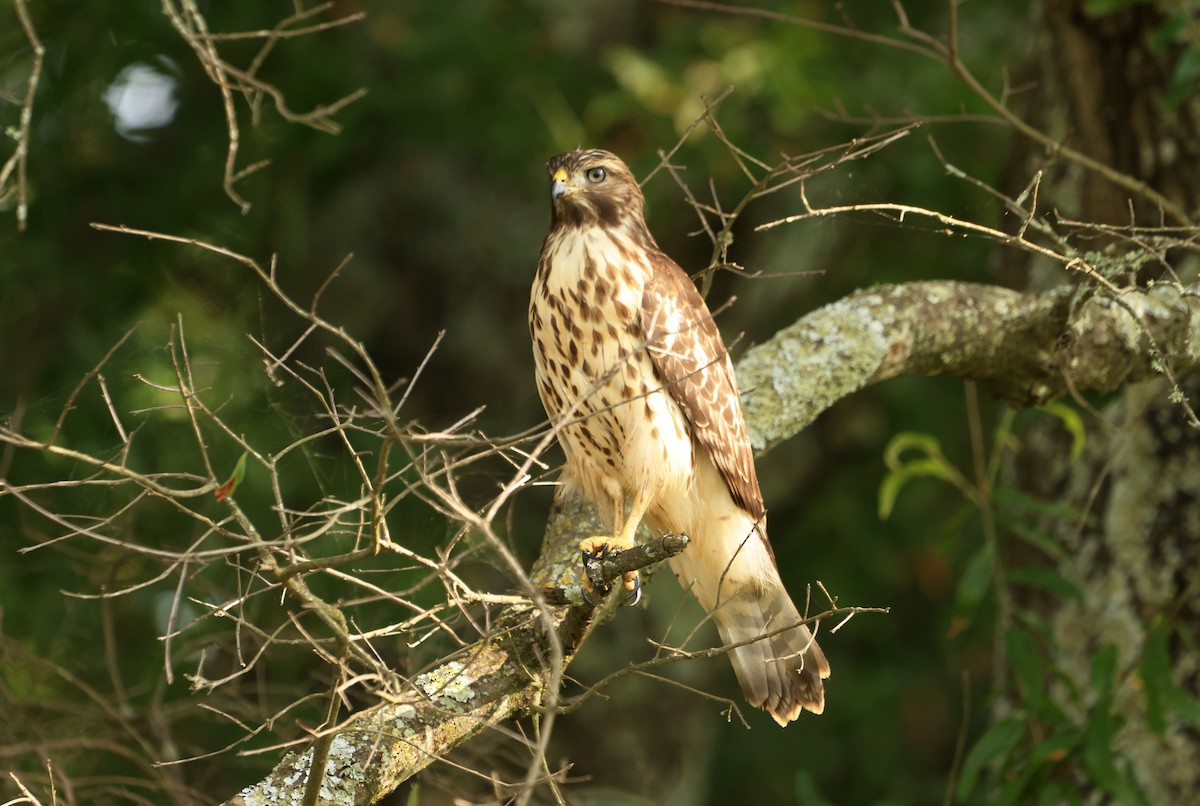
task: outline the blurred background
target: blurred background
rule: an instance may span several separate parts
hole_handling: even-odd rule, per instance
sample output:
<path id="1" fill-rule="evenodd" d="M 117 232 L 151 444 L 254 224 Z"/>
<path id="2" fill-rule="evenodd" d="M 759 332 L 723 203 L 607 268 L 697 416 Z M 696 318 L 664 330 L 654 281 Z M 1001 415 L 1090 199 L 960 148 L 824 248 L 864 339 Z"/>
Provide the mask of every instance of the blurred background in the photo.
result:
<path id="1" fill-rule="evenodd" d="M 0 213 L 0 418 L 45 435 L 81 378 L 135 325 L 104 371 L 109 384 L 136 399 L 135 377 L 167 374 L 172 327 L 183 323 L 193 361 L 239 431 L 265 439 L 300 432 L 312 422 L 311 401 L 276 394 L 248 337 L 285 345 L 300 329 L 243 266 L 205 251 L 91 228 L 96 221 L 198 238 L 275 265 L 281 286 L 307 301 L 341 262 L 350 260 L 323 296 L 322 314 L 364 342 L 389 380 L 410 376 L 445 330 L 404 413 L 435 430 L 484 405 L 477 426 L 489 435 L 515 434 L 545 419 L 535 393 L 526 319 L 527 293 L 549 216 L 545 160 L 577 145 L 615 150 L 643 177 L 683 138 L 673 161 L 694 193 L 733 205 L 751 186 L 707 125 L 683 136 L 710 100 L 733 88 L 715 113 L 729 141 L 766 162 L 835 146 L 914 116 L 968 116 L 983 107 L 942 65 L 913 53 L 758 18 L 741 18 L 634 0 L 333 1 L 308 24 L 366 11 L 362 21 L 277 42 L 258 72 L 300 114 L 365 88 L 366 94 L 332 114 L 336 134 L 285 120 L 268 97 L 253 115 L 239 98 L 240 167 L 270 161 L 235 186 L 248 206 L 244 213 L 221 187 L 228 137 L 220 93 L 156 2 L 39 0 L 28 8 L 46 52 L 27 155 L 28 227 L 19 232 L 11 195 Z M 960 468 L 970 466 L 964 386 L 956 380 L 911 378 L 856 393 L 758 461 L 777 557 L 796 599 L 818 579 L 844 604 L 890 607 L 889 615 L 860 616 L 821 642 L 833 666 L 825 713 L 780 730 L 760 712 L 748 714 L 750 730 L 723 717 L 721 705 L 666 683 L 628 677 L 557 723 L 548 757 L 574 763 L 568 797 L 578 803 L 928 803 L 942 800 L 958 742 L 977 738 L 987 716 L 993 616 L 988 598 L 958 581 L 983 540 L 960 494 L 931 482 L 910 484 L 887 521 L 877 515 L 884 446 L 900 431 L 931 433 Z M 44 778 L 47 755 L 72 776 L 159 803 L 137 783 L 149 758 L 201 758 L 172 767 L 170 774 L 219 800 L 263 776 L 279 755 L 213 754 L 245 735 L 241 726 L 213 714 L 182 677 L 165 684 L 159 640 L 172 581 L 108 603 L 62 595 L 105 588 L 119 559 L 68 545 L 17 554 L 56 530 L 11 498 L 0 498 L 0 626 L 9 661 L 0 671 L 0 734 L 0 768 Z M 738 354 L 814 309 L 872 284 L 943 278 L 995 282 L 1005 271 L 989 243 L 944 235 L 923 222 L 860 217 L 822 219 L 756 233 L 754 226 L 802 209 L 794 189 L 754 202 L 738 225 L 730 258 L 746 270 L 719 272 L 708 300 L 714 309 L 737 297 L 718 322 Z M 968 119 L 927 125 L 870 159 L 848 163 L 808 187 L 821 204 L 898 201 L 996 225 L 1002 210 L 986 193 L 947 175 L 926 138 L 931 134 L 948 162 L 1015 195 L 1022 186 L 1006 129 Z M 646 640 L 697 622 L 700 613 L 664 578 L 650 587 L 648 608 L 625 611 L 588 643 L 570 673 L 584 685 L 651 652 Z M 958 20 L 961 53 L 990 84 L 1028 72 L 1039 41 L 1028 3 L 963 4 Z M 707 267 L 713 249 L 675 180 L 660 170 L 646 186 L 648 221 L 661 246 L 690 272 Z M 31 52 L 11 5 L 0 11 L 0 124 L 15 127 Z M 893 34 L 898 23 L 886 3 L 762 3 L 787 14 Z M 267 30 L 292 11 L 288 3 L 200 3 L 211 32 Z M 541 486 L 517 497 L 507 538 L 526 564 L 535 558 L 552 492 Z M 64 437 L 72 447 L 102 451 L 120 444 L 100 400 L 79 400 Z M 451 795 L 487 800 L 446 766 L 436 766 L 391 802 L 446 803 Z M 741 700 L 728 663 L 701 659 L 665 672 L 688 686 Z M 164 717 L 177 723 L 173 748 L 153 740 L 124 754 L 106 719 L 133 725 Z M 482 769 L 522 770 L 528 756 L 495 737 L 475 744 L 460 762 Z M 54 473 L 52 463 L 9 450 L 0 475 L 15 483 Z M 945 2 L 905 2 L 911 26 L 938 36 L 946 32 Z M 318 664 L 307 655 L 286 672 L 272 666 L 270 684 L 305 687 Z M 122 714 L 74 711 L 85 689 L 100 701 L 122 686 Z M 151 466 L 186 466 L 185 444 L 154 442 Z M 404 523 L 436 544 L 444 530 L 433 513 L 412 511 Z M 245 66 L 262 40 L 220 41 L 224 58 Z M 507 477 L 507 467 L 482 467 L 467 481 L 484 495 Z M 287 715 L 248 745 L 266 747 L 298 733 Z M 147 541 L 184 542 L 146 518 L 137 526 Z M 96 646 L 100 634 L 117 650 L 122 675 Z M 995 421 L 985 399 L 984 428 Z"/>

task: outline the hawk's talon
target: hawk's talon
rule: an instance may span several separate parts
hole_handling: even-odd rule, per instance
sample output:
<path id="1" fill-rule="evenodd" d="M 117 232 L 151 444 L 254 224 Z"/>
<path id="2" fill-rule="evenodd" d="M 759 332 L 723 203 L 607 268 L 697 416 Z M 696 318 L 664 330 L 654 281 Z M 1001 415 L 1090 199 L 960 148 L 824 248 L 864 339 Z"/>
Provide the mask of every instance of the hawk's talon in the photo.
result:
<path id="1" fill-rule="evenodd" d="M 583 564 L 581 586 L 583 597 L 588 604 L 596 606 L 599 600 L 611 590 L 611 585 L 599 586 L 589 573 L 589 561 L 603 560 L 615 554 L 633 547 L 633 542 L 619 537 L 595 536 L 581 540 L 581 551 Z M 636 570 L 623 573 L 622 584 L 626 591 L 625 602 L 627 606 L 637 605 L 641 597 L 641 587 L 640 576 Z"/>
<path id="2" fill-rule="evenodd" d="M 589 562 L 593 562 L 601 558 L 585 549 L 581 553 L 582 566 L 581 589 L 585 602 L 593 607 L 598 606 L 601 600 L 609 591 L 612 586 L 596 584 L 591 578 Z"/>
<path id="3" fill-rule="evenodd" d="M 630 572 L 633 576 L 633 584 L 631 590 L 627 580 L 626 583 L 627 593 L 626 593 L 624 605 L 630 607 L 635 606 L 640 602 L 642 594 L 642 589 L 640 575 L 636 572 Z"/>
<path id="4" fill-rule="evenodd" d="M 599 601 L 593 598 L 591 591 L 593 590 L 590 582 L 586 579 L 586 572 L 580 587 L 583 600 L 588 605 L 593 608 L 599 606 Z"/>

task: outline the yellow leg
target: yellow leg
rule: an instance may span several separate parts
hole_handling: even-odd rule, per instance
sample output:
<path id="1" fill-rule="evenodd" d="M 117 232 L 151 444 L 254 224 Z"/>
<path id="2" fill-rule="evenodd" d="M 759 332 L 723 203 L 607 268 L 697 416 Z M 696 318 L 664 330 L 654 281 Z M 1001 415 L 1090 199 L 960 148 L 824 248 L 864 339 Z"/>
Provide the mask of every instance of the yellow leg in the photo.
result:
<path id="1" fill-rule="evenodd" d="M 627 550 L 636 544 L 636 532 L 650 504 L 650 496 L 645 490 L 639 490 L 635 497 L 627 518 L 625 517 L 623 501 L 614 501 L 615 512 L 612 524 L 621 524 L 620 531 L 611 536 L 592 536 L 581 541 L 581 549 L 584 554 L 593 559 L 600 559 L 612 553 Z M 640 598 L 640 578 L 637 570 L 623 574 L 623 586 L 627 592 L 626 597 L 634 605 Z M 582 577 L 585 596 L 592 600 L 594 592 L 585 572 Z"/>

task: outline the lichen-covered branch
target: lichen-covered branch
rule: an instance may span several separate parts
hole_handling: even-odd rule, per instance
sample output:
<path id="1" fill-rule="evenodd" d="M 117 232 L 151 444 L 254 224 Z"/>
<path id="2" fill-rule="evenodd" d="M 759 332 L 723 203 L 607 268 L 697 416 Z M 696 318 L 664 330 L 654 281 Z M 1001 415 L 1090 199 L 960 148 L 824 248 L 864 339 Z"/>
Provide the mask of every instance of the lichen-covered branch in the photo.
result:
<path id="1" fill-rule="evenodd" d="M 992 286 L 953 282 L 925 282 L 868 289 L 812 313 L 748 352 L 737 368 L 752 438 L 760 449 L 795 434 L 840 398 L 867 385 L 901 375 L 950 375 L 974 379 L 1000 397 L 1021 405 L 1044 401 L 1069 391 L 1106 391 L 1157 374 L 1156 365 L 1166 360 L 1180 378 L 1200 367 L 1200 298 L 1196 290 L 1165 286 L 1126 292 L 1119 301 L 1070 289 L 1028 295 Z M 587 608 L 578 593 L 580 566 L 579 539 L 602 529 L 594 511 L 569 489 L 559 500 L 548 524 L 541 554 L 530 576 L 535 585 L 557 592 L 548 599 L 569 604 L 548 611 L 532 604 L 505 608 L 489 637 L 463 650 L 413 681 L 411 696 L 403 702 L 387 702 L 356 715 L 337 730 L 324 771 L 321 803 L 372 804 L 431 762 L 499 722 L 526 714 L 545 703 L 554 673 L 549 658 L 561 651 L 559 674 L 607 608 Z M 249 787 L 227 803 L 240 805 L 300 803 L 312 758 L 311 751 L 288 754 L 267 779 Z M 650 562 L 682 549 L 686 540 L 666 545 L 662 538 L 640 562 Z M 609 562 L 605 579 L 615 579 L 625 568 Z"/>
<path id="2" fill-rule="evenodd" d="M 455 746 L 475 737 L 491 725 L 527 711 L 535 703 L 540 687 L 536 671 L 539 667 L 535 648 L 540 644 L 538 622 L 526 608 L 509 608 L 499 620 L 494 634 L 414 679 L 410 701 L 385 703 L 357 714 L 336 730 L 325 763 L 318 802 L 325 804 L 372 804 Z M 302 803 L 314 752 L 310 749 L 288 754 L 265 780 L 248 787 L 226 803 L 232 806 L 259 806 Z"/>
<path id="3" fill-rule="evenodd" d="M 325 804 L 369 804 L 377 801 L 446 753 L 496 724 L 527 713 L 543 703 L 543 693 L 554 678 L 553 651 L 542 609 L 533 604 L 505 607 L 488 637 L 466 648 L 414 679 L 410 698 L 384 703 L 359 713 L 336 729 L 324 766 L 319 802 Z M 579 594 L 579 536 L 597 531 L 594 511 L 573 493 L 561 499 L 547 525 L 546 550 L 530 578 L 547 591 L 547 599 L 570 604 L 548 611 L 563 656 L 562 667 L 569 662 L 598 614 L 611 613 L 611 608 L 592 608 Z M 227 802 L 228 806 L 259 806 L 302 803 L 313 759 L 313 748 L 288 754 L 266 779 L 246 788 Z M 686 536 L 666 535 L 600 563 L 600 575 L 610 583 L 627 570 L 635 570 L 677 554 L 688 545 Z"/>
<path id="4" fill-rule="evenodd" d="M 1127 290 L 1117 299 L 1064 286 L 1042 294 L 1022 293 L 995 286 L 947 281 L 933 281 L 870 288 L 814 311 L 749 351 L 736 367 L 752 443 L 760 450 L 794 435 L 841 398 L 874 383 L 903 375 L 922 376 L 948 375 L 976 380 L 994 396 L 1018 406 L 1034 405 L 1074 391 L 1107 392 L 1162 373 L 1167 367 L 1179 378 L 1200 368 L 1200 288 L 1167 285 Z"/>

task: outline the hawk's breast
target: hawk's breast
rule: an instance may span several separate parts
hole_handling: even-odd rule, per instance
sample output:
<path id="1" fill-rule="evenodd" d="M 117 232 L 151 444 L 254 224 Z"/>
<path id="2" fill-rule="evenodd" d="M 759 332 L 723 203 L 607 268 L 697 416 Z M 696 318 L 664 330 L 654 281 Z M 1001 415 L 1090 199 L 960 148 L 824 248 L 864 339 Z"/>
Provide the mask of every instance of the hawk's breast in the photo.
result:
<path id="1" fill-rule="evenodd" d="M 649 355 L 640 322 L 643 293 L 654 269 L 639 257 L 645 252 L 616 233 L 599 226 L 557 228 L 547 239 L 532 290 L 529 313 L 539 393 L 563 446 L 569 470 L 593 501 L 614 500 L 648 487 L 655 496 L 685 494 L 693 479 L 693 446 L 688 423 L 664 385 Z"/>

